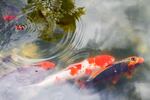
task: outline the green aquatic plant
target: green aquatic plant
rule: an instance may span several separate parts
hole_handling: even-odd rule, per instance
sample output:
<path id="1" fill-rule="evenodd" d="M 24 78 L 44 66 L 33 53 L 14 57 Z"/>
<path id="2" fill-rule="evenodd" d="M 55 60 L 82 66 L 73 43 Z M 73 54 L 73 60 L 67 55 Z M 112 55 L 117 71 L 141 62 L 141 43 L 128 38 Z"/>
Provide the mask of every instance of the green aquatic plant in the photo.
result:
<path id="1" fill-rule="evenodd" d="M 55 42 L 59 40 L 66 34 L 68 34 L 68 32 L 74 32 L 76 28 L 76 21 L 78 21 L 81 15 L 83 15 L 85 12 L 83 7 L 76 7 L 74 1 L 75 0 L 28 0 L 27 3 L 28 3 L 24 9 L 22 10 L 27 13 L 27 17 L 30 21 L 39 25 L 43 27 L 40 28 L 41 32 L 41 33 L 39 36 L 40 39 L 52 42 Z M 57 31 L 61 29 L 61 30 L 64 30 L 60 32 Z"/>

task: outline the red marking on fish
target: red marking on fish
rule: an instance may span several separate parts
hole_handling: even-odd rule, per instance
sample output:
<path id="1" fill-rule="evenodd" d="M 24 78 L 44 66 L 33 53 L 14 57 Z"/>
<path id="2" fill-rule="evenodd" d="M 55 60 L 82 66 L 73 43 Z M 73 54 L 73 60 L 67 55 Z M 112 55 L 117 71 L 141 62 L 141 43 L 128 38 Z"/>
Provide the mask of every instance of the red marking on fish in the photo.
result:
<path id="1" fill-rule="evenodd" d="M 69 69 L 71 70 L 70 74 L 73 76 L 77 74 L 78 73 L 78 69 L 73 67 L 74 68 Z"/>
<path id="2" fill-rule="evenodd" d="M 4 18 L 3 19 L 6 21 L 11 21 L 15 19 L 16 17 L 17 16 L 10 15 L 6 15 L 2 17 Z"/>
<path id="3" fill-rule="evenodd" d="M 93 58 L 89 58 L 85 61 L 89 61 L 87 62 L 92 65 L 101 67 L 105 67 L 113 63 L 114 61 L 114 57 L 107 55 L 99 55 L 101 56 L 91 57 Z M 71 65 L 71 68 L 70 66 L 66 69 L 69 70 L 70 70 L 70 74 L 73 76 L 81 73 L 78 72 L 81 70 L 85 72 L 85 76 L 86 75 L 92 75 L 90 74 L 94 73 L 90 67 L 90 64 L 89 66 L 85 66 L 83 62 L 82 61 L 79 65 L 79 63 Z M 85 69 L 85 71 L 84 70 L 83 68 L 82 70 L 82 66 L 88 67 Z M 95 66 L 93 69 L 96 68 Z M 94 74 L 93 74 L 94 76 L 96 75 Z"/>
<path id="4" fill-rule="evenodd" d="M 85 72 L 87 75 L 91 75 L 92 71 L 92 70 L 87 68 Z"/>
<path id="5" fill-rule="evenodd" d="M 99 55 L 101 56 L 96 56 L 95 59 L 95 64 L 98 66 L 105 66 L 105 67 L 114 63 L 115 59 L 115 58 L 109 55 Z"/>
<path id="6" fill-rule="evenodd" d="M 56 64 L 55 66 L 55 63 L 48 61 L 42 61 L 44 62 L 40 62 L 36 64 L 35 65 L 42 68 L 47 70 L 55 68 Z"/>
<path id="7" fill-rule="evenodd" d="M 77 64 L 75 65 L 74 65 L 68 68 L 69 71 L 70 69 L 70 74 L 73 76 L 77 74 L 79 71 L 79 69 L 80 71 L 82 67 L 81 64 Z"/>
<path id="8" fill-rule="evenodd" d="M 110 64 L 114 63 L 115 59 L 115 58 L 109 55 L 100 55 L 95 57 L 89 58 L 88 57 L 88 62 L 91 64 L 96 64 L 96 65 L 101 67 L 110 65 Z"/>
<path id="9" fill-rule="evenodd" d="M 25 28 L 25 26 L 23 25 L 17 25 L 16 24 L 15 29 L 21 31 L 19 30 L 24 30 Z"/>
<path id="10" fill-rule="evenodd" d="M 81 64 L 76 64 L 78 65 L 75 65 L 78 70 L 80 70 L 82 68 Z"/>
<path id="11" fill-rule="evenodd" d="M 88 58 L 89 65 L 90 64 L 94 64 L 95 62 L 95 58 L 93 56 L 92 58 Z"/>

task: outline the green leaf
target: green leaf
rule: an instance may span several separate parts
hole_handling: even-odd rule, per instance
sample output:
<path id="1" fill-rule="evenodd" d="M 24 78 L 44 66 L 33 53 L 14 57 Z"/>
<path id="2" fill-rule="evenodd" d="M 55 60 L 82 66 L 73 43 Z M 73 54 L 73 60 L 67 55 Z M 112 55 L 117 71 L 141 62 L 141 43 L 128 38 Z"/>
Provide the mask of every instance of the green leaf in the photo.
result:
<path id="1" fill-rule="evenodd" d="M 41 33 L 39 37 L 39 38 L 46 41 L 53 42 L 59 41 L 64 35 L 69 34 L 68 32 L 74 32 L 76 28 L 76 21 L 78 21 L 81 16 L 85 13 L 85 11 L 83 7 L 79 7 L 77 8 L 74 3 L 74 0 L 28 0 L 28 4 L 23 10 L 24 12 L 28 12 L 31 8 L 32 10 L 31 12 L 27 14 L 27 18 L 32 22 L 43 26 L 43 28 L 41 31 L 40 29 Z M 59 27 L 63 29 L 63 34 L 55 34 L 54 30 L 58 28 L 56 27 Z"/>

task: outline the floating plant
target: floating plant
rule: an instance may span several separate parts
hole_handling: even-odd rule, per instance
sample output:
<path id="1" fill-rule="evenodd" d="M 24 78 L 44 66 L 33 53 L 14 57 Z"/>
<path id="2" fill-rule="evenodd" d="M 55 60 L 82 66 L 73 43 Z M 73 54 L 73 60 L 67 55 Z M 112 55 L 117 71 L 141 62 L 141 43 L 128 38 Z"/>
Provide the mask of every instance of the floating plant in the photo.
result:
<path id="1" fill-rule="evenodd" d="M 74 1 L 75 0 L 28 0 L 27 3 L 27 4 L 23 10 L 26 14 L 27 12 L 27 18 L 32 22 L 37 24 L 42 27 L 40 29 L 41 32 L 39 36 L 40 39 L 51 42 L 55 42 L 60 40 L 65 35 L 70 33 L 68 32 L 74 32 L 76 28 L 76 21 L 78 21 L 81 15 L 83 15 L 85 12 L 83 7 L 76 7 Z"/>

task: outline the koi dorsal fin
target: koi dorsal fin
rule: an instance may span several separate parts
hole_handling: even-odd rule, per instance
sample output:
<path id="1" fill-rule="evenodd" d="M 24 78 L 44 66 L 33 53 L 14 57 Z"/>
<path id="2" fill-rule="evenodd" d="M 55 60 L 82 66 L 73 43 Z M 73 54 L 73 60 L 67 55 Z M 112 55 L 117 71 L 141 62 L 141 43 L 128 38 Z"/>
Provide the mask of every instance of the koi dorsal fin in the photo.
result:
<path id="1" fill-rule="evenodd" d="M 111 66 L 109 66 L 105 67 L 99 68 L 91 73 L 90 76 L 87 81 L 90 81 L 97 77 L 98 75 L 110 67 Z"/>

